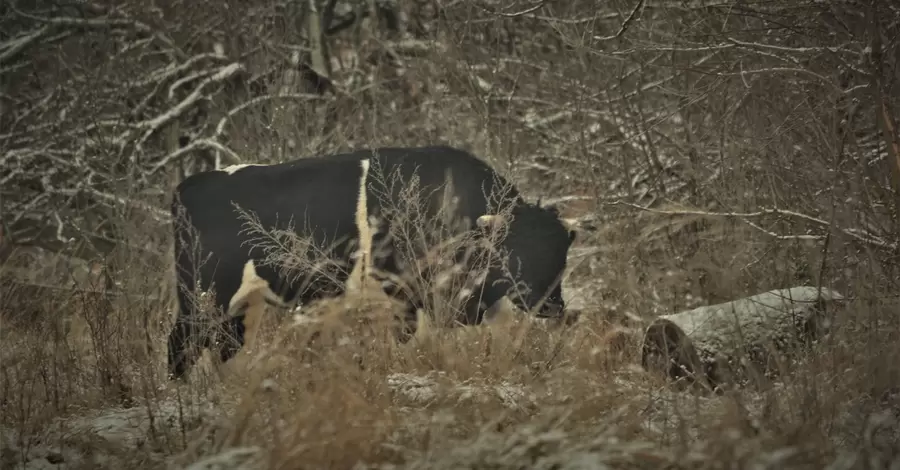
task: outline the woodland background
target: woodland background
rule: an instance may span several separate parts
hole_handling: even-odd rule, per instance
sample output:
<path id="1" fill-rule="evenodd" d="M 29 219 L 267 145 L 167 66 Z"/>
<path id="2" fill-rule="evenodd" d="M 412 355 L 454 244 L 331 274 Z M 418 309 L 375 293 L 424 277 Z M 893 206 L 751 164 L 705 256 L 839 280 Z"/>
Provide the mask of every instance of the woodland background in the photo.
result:
<path id="1" fill-rule="evenodd" d="M 182 466 L 208 455 L 261 468 L 489 467 L 494 468 L 750 468 L 890 468 L 897 468 L 900 404 L 898 293 L 900 184 L 900 5 L 885 1 L 595 1 L 425 0 L 9 1 L 0 5 L 0 257 L 2 268 L 2 463 L 36 469 L 48 464 Z M 564 213 L 591 227 L 573 248 L 567 300 L 584 315 L 572 332 L 561 332 L 519 322 L 502 330 L 475 329 L 465 337 L 439 334 L 405 352 L 384 345 L 375 353 L 329 351 L 317 366 L 273 365 L 263 373 L 223 382 L 208 372 L 182 391 L 162 379 L 172 304 L 169 199 L 175 184 L 187 175 L 235 163 L 273 162 L 369 146 L 438 144 L 461 146 L 488 160 L 532 197 L 564 205 Z M 720 396 L 678 392 L 641 370 L 635 359 L 641 326 L 656 316 L 794 285 L 831 286 L 850 299 L 832 334 L 780 377 Z M 348 354 L 364 355 L 371 368 L 350 373 Z"/>

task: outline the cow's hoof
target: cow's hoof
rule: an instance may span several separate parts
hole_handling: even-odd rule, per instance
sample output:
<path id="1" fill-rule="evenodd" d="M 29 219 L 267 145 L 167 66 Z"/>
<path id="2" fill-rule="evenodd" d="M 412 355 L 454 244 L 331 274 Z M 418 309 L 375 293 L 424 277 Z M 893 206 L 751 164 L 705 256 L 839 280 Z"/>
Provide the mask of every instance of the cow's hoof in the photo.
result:
<path id="1" fill-rule="evenodd" d="M 186 375 L 185 371 L 169 371 L 167 375 L 168 381 L 173 382 L 184 382 L 186 379 Z"/>
<path id="2" fill-rule="evenodd" d="M 186 374 L 187 368 L 184 364 L 184 360 L 179 360 L 176 362 L 170 360 L 167 372 L 167 377 L 169 381 L 182 380 Z"/>
<path id="3" fill-rule="evenodd" d="M 234 344 L 230 342 L 225 342 L 219 346 L 219 358 L 220 364 L 224 364 L 228 362 L 235 357 L 241 348 L 241 345 Z"/>

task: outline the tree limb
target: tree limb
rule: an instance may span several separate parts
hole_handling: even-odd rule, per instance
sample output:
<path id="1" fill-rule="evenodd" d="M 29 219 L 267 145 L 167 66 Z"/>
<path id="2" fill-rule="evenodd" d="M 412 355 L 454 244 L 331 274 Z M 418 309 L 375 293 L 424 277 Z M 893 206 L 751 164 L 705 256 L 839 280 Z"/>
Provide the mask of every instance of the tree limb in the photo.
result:
<path id="1" fill-rule="evenodd" d="M 897 133 L 893 114 L 885 92 L 886 88 L 883 78 L 884 59 L 882 47 L 881 32 L 877 10 L 879 0 L 873 0 L 868 10 L 867 18 L 869 25 L 870 40 L 868 57 L 871 70 L 871 88 L 875 95 L 876 107 L 876 119 L 882 130 L 883 139 L 890 159 L 889 165 L 892 176 L 891 180 L 895 193 L 896 211 L 900 211 L 900 138 Z"/>
<path id="2" fill-rule="evenodd" d="M 623 201 L 614 201 L 603 204 L 608 205 L 622 205 L 653 213 L 665 215 L 690 215 L 708 217 L 717 217 L 747 219 L 758 218 L 769 216 L 784 216 L 801 219 L 825 227 L 831 226 L 827 221 L 794 211 L 772 208 L 768 208 L 753 212 L 746 213 L 734 212 L 713 212 L 690 210 L 664 210 L 654 209 Z M 865 244 L 884 249 L 897 250 L 897 244 L 886 241 L 876 236 L 860 230 L 852 229 L 836 228 L 842 233 Z M 797 235 L 787 237 L 791 238 L 814 239 L 824 239 L 824 236 Z M 751 223 L 757 229 L 774 236 L 781 237 L 757 226 Z"/>
<path id="3" fill-rule="evenodd" d="M 638 13 L 644 6 L 645 0 L 639 0 L 627 18 L 625 19 L 620 28 L 614 35 L 608 36 L 594 36 L 593 39 L 600 41 L 608 41 L 622 37 L 627 30 L 636 19 L 637 19 Z"/>
<path id="4" fill-rule="evenodd" d="M 163 125 L 180 116 L 185 112 L 193 105 L 204 98 L 203 90 L 211 84 L 221 82 L 243 69 L 242 65 L 238 63 L 233 63 L 223 67 L 216 73 L 202 82 L 186 97 L 180 102 L 170 109 L 154 118 L 137 124 L 136 127 L 140 129 L 146 129 L 145 133 L 139 141 L 138 145 L 144 142 Z"/>
<path id="5" fill-rule="evenodd" d="M 0 44 L 0 66 L 5 65 L 17 55 L 46 35 L 52 29 L 48 26 L 43 26 L 27 34 L 6 41 Z"/>
<path id="6" fill-rule="evenodd" d="M 528 7 L 523 10 L 517 12 L 511 13 L 507 13 L 493 10 L 479 4 L 479 8 L 486 12 L 508 18 L 513 18 L 527 15 L 532 14 L 545 6 L 547 0 L 541 0 L 538 4 Z"/>

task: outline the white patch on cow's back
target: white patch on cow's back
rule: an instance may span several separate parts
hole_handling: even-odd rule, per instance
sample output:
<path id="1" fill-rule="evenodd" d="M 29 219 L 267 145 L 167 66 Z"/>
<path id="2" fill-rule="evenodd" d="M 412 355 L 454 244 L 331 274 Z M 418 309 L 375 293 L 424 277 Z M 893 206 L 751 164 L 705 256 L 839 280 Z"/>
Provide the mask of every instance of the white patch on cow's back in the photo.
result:
<path id="1" fill-rule="evenodd" d="M 236 172 L 241 169 L 246 167 L 257 166 L 267 166 L 262 164 L 235 164 L 220 169 L 219 171 L 225 172 L 230 175 L 234 174 Z"/>
<path id="2" fill-rule="evenodd" d="M 359 234 L 358 250 L 353 255 L 354 265 L 346 284 L 346 291 L 358 291 L 362 289 L 371 269 L 372 232 L 367 209 L 367 199 L 366 186 L 370 164 L 369 159 L 363 159 L 361 163 L 361 172 L 358 198 L 355 213 L 355 221 Z"/>

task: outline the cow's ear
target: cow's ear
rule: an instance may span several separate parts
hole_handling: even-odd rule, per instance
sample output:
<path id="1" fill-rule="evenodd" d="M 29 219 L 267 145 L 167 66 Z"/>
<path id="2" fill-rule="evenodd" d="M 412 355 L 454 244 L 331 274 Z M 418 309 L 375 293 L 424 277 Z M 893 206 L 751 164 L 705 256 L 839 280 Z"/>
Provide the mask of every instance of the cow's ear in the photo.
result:
<path id="1" fill-rule="evenodd" d="M 560 218 L 559 220 L 569 233 L 570 242 L 574 242 L 577 237 L 580 227 L 577 219 L 564 218 Z"/>
<path id="2" fill-rule="evenodd" d="M 503 217 L 499 215 L 486 214 L 479 217 L 476 221 L 478 227 L 485 230 L 496 227 L 503 223 Z"/>

